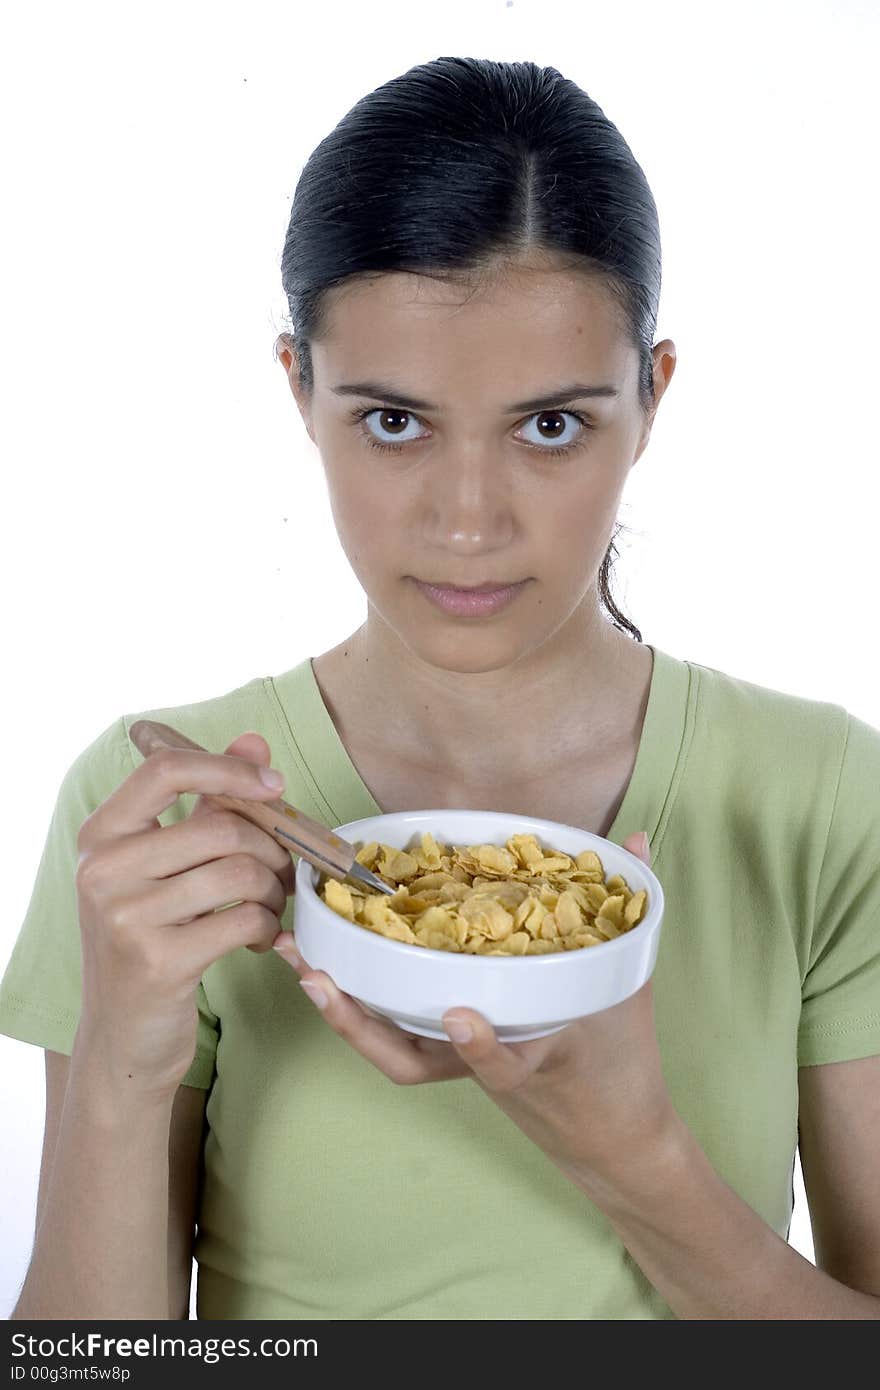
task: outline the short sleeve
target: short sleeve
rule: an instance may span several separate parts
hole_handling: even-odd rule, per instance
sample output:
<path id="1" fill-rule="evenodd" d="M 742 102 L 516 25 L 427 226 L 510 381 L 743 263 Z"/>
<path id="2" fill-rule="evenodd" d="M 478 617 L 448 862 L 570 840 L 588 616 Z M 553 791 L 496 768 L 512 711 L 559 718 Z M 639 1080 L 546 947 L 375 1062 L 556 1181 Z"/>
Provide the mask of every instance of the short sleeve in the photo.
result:
<path id="1" fill-rule="evenodd" d="M 81 752 L 63 777 L 50 822 L 29 905 L 0 985 L 0 1034 L 70 1056 L 81 1012 L 82 961 L 75 882 L 78 859 L 77 840 L 81 824 L 135 768 L 124 717 L 119 718 Z M 209 1007 L 202 982 L 197 991 L 198 1025 L 196 1051 L 190 1068 L 181 1083 L 206 1090 L 212 1083 L 220 1023 Z"/>
<path id="2" fill-rule="evenodd" d="M 817 892 L 815 918 L 808 966 L 802 985 L 802 1001 L 798 1040 L 798 1064 L 804 1066 L 855 1059 L 880 1054 L 880 731 L 848 713 L 846 737 Z"/>

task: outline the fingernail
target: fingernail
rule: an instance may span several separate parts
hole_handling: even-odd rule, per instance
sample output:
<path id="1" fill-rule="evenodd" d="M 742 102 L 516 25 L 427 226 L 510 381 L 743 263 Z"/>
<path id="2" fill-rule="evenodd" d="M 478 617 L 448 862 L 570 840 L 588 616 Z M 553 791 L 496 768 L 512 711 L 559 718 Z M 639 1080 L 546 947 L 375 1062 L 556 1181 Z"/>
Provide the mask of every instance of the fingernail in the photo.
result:
<path id="1" fill-rule="evenodd" d="M 261 779 L 267 787 L 277 790 L 281 790 L 284 785 L 284 779 L 282 774 L 270 768 L 260 767 L 259 774 Z"/>
<path id="2" fill-rule="evenodd" d="M 650 850 L 649 841 L 647 833 L 643 831 L 641 835 L 642 854 L 648 855 Z"/>
<path id="3" fill-rule="evenodd" d="M 449 1036 L 454 1042 L 461 1043 L 468 1043 L 472 1038 L 472 1029 L 470 1024 L 463 1020 L 459 1019 L 444 1020 L 444 1026 Z"/>
<path id="4" fill-rule="evenodd" d="M 278 953 L 286 962 L 290 964 L 298 971 L 302 971 L 305 967 L 305 963 L 294 946 L 285 944 L 274 945 L 272 949 Z"/>
<path id="5" fill-rule="evenodd" d="M 309 982 L 299 981 L 301 987 L 316 1006 L 319 1009 L 323 1009 L 327 1006 L 328 1000 L 326 993 L 320 987 Z"/>

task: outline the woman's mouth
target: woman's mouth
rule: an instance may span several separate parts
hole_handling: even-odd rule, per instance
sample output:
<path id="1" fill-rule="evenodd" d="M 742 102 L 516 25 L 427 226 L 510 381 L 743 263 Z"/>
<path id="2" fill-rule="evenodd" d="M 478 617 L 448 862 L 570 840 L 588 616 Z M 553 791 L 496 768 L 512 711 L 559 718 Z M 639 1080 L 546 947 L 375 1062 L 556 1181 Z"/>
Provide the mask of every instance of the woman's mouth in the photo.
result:
<path id="1" fill-rule="evenodd" d="M 475 588 L 461 588 L 444 584 L 433 584 L 414 579 L 414 583 L 430 602 L 443 611 L 455 616 L 468 617 L 488 616 L 505 607 L 522 589 L 529 579 L 502 586 L 482 586 Z"/>

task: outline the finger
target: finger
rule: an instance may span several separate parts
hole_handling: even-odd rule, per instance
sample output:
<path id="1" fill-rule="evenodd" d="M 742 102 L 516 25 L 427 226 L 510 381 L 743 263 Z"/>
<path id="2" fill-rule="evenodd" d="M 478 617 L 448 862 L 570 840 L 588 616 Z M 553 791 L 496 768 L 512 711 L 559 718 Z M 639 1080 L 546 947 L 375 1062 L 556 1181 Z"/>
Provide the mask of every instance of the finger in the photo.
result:
<path id="1" fill-rule="evenodd" d="M 159 827 L 158 816 L 174 804 L 180 796 L 195 792 L 216 793 L 258 801 L 277 799 L 280 792 L 262 782 L 259 769 L 247 759 L 217 755 L 202 749 L 161 748 L 145 758 L 83 823 L 78 838 L 80 850 L 89 853 L 125 835 L 139 833 Z"/>
<path id="2" fill-rule="evenodd" d="M 499 1042 L 492 1026 L 485 1017 L 473 1010 L 458 1008 L 445 1012 L 442 1022 L 458 1055 L 481 1082 L 489 1089 L 495 1091 L 510 1091 L 522 1083 L 534 1071 L 535 1055 L 527 1050 L 520 1051 Z"/>
<path id="3" fill-rule="evenodd" d="M 219 860 L 197 865 L 183 873 L 147 883 L 133 901 L 132 910 L 137 926 L 146 930 L 168 923 L 185 922 L 244 903 L 260 904 L 274 915 L 277 924 L 286 907 L 286 895 L 276 872 L 262 861 L 245 854 L 233 853 Z M 124 923 L 127 917 L 118 915 L 127 908 L 124 901 L 117 905 L 117 919 Z"/>
<path id="4" fill-rule="evenodd" d="M 224 750 L 225 755 L 241 757 L 259 766 L 271 766 L 271 750 L 266 738 L 254 731 L 248 731 L 236 737 Z M 288 896 L 295 891 L 295 867 L 289 852 L 284 855 L 280 867 L 275 870 L 285 892 Z M 216 813 L 216 805 L 203 794 L 199 794 L 187 819 L 192 820 Z M 268 833 L 255 827 L 261 835 Z"/>
<path id="5" fill-rule="evenodd" d="M 236 737 L 223 752 L 227 755 L 240 757 L 259 766 L 270 767 L 272 760 L 270 746 L 265 738 L 257 732 L 246 732 Z M 285 851 L 281 867 L 276 871 L 288 896 L 295 891 L 295 866 L 289 851 Z M 197 818 L 216 811 L 216 804 L 201 793 L 197 798 L 188 819 Z"/>
<path id="6" fill-rule="evenodd" d="M 397 1084 L 410 1085 L 462 1077 L 468 1074 L 468 1068 L 452 1048 L 439 1041 L 406 1035 L 393 1023 L 370 1016 L 355 999 L 339 990 L 327 973 L 305 969 L 299 982 L 309 987 L 303 991 L 321 1012 L 330 1027 L 364 1057 Z"/>
<path id="7" fill-rule="evenodd" d="M 650 868 L 651 856 L 650 845 L 646 832 L 637 832 L 626 837 L 622 842 L 622 847 L 639 858 Z M 642 838 L 644 834 L 644 843 Z"/>
<path id="8" fill-rule="evenodd" d="M 271 766 L 271 751 L 267 742 L 263 737 L 255 732 L 247 732 L 236 737 L 224 750 L 225 755 L 241 757 L 260 766 Z M 191 817 L 204 814 L 216 808 L 203 794 L 198 794 L 191 813 Z"/>
<path id="9" fill-rule="evenodd" d="M 293 933 L 282 929 L 272 942 L 272 948 L 288 962 L 299 975 L 310 968 L 299 952 Z"/>
<path id="10" fill-rule="evenodd" d="M 149 862 L 148 878 L 167 888 L 176 887 L 175 876 L 210 866 L 227 872 L 232 879 L 249 875 L 248 888 L 256 887 L 253 877 L 261 866 L 273 874 L 279 891 L 288 894 L 282 878 L 287 869 L 289 856 L 274 838 L 250 821 L 230 810 L 215 810 L 201 816 L 194 824 L 190 816 L 160 829 L 126 837 L 103 851 L 105 874 L 133 887 L 143 876 L 143 864 Z M 237 862 L 218 865 L 213 861 L 225 861 L 231 858 Z M 205 911 L 208 905 L 204 904 L 192 910 Z M 238 901 L 251 894 L 239 892 Z M 242 863 L 245 859 L 256 861 L 253 865 Z M 234 880 L 231 888 L 239 886 Z M 280 903 L 283 912 L 285 899 Z"/>

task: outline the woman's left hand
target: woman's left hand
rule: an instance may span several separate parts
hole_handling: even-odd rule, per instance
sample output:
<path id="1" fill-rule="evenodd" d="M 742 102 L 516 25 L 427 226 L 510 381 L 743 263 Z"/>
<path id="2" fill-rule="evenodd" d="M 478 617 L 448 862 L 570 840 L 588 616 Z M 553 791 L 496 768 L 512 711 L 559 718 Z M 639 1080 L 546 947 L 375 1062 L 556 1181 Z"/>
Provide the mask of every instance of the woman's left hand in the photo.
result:
<path id="1" fill-rule="evenodd" d="M 651 980 L 620 1004 L 588 1016 L 551 1035 L 520 1043 L 500 1043 L 486 1018 L 474 1010 L 456 1006 L 442 1016 L 452 1043 L 411 1035 L 367 1012 L 354 998 L 338 990 L 327 973 L 311 970 L 298 953 L 292 935 L 283 931 L 273 943 L 296 970 L 307 993 L 319 1007 L 324 995 L 323 1015 L 330 1027 L 396 1084 L 410 1085 L 470 1076 L 505 1113 L 570 1176 L 611 1180 L 625 1157 L 661 1141 L 675 1115 L 663 1077 L 655 1024 Z M 624 847 L 650 865 L 650 853 L 642 851 L 640 833 L 623 840 Z M 469 1025 L 471 1038 L 455 1036 L 454 1025 Z"/>

